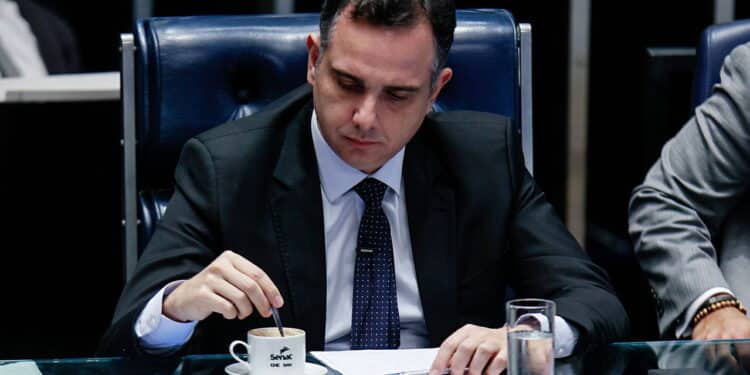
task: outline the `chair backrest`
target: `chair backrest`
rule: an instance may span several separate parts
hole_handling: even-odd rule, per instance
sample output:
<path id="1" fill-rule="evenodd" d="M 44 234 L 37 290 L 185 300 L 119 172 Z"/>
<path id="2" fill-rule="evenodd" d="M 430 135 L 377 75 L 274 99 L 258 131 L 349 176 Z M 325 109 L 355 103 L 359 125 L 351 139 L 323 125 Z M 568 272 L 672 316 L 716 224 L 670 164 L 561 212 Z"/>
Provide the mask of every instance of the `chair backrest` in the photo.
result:
<path id="1" fill-rule="evenodd" d="M 138 255 L 147 242 L 171 195 L 174 169 L 182 146 L 190 138 L 216 125 L 251 114 L 285 93 L 305 82 L 307 54 L 305 39 L 309 33 L 318 31 L 319 14 L 170 17 L 145 19 L 137 22 L 134 35 L 123 35 L 123 99 L 124 187 L 123 191 L 125 274 L 131 276 Z M 473 110 L 497 113 L 512 118 L 521 129 L 527 169 L 532 172 L 530 25 L 517 25 L 509 12 L 496 8 L 457 11 L 457 26 L 448 64 L 454 71 L 453 78 L 441 94 L 435 106 L 436 110 Z"/>
<path id="2" fill-rule="evenodd" d="M 703 102 L 711 95 L 713 86 L 719 82 L 720 78 L 720 70 L 726 56 L 737 46 L 746 42 L 750 41 L 750 19 L 737 21 L 723 24 L 713 25 L 705 29 L 701 35 L 696 53 L 698 63 L 695 74 L 693 103 L 695 107 Z"/>

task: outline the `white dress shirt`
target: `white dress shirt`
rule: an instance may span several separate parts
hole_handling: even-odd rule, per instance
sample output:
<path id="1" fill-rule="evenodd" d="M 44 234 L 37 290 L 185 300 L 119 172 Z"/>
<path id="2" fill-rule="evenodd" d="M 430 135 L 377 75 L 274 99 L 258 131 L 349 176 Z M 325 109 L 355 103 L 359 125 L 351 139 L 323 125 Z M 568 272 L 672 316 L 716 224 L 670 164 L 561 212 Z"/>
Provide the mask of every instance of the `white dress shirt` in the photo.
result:
<path id="1" fill-rule="evenodd" d="M 325 141 L 320 131 L 315 113 L 313 113 L 311 129 L 321 182 L 326 248 L 327 295 L 325 339 L 325 350 L 341 350 L 350 349 L 350 339 L 354 273 L 359 225 L 365 206 L 363 201 L 352 188 L 369 176 L 352 167 L 340 158 Z M 390 225 L 393 250 L 399 316 L 401 329 L 400 336 L 401 348 L 418 348 L 429 346 L 427 329 L 424 320 L 414 266 L 402 178 L 402 171 L 404 152 L 403 148 L 371 176 L 388 186 L 383 199 L 382 207 Z"/>
<path id="2" fill-rule="evenodd" d="M 402 174 L 404 152 L 403 148 L 373 174 L 368 175 L 350 166 L 337 155 L 325 141 L 320 131 L 315 113 L 312 114 L 311 130 L 321 183 L 321 194 L 325 235 L 327 289 L 325 339 L 325 350 L 350 350 L 350 341 L 354 272 L 357 238 L 360 219 L 364 212 L 364 203 L 352 187 L 367 177 L 373 177 L 386 184 L 388 188 L 383 199 L 383 210 L 390 224 L 394 255 L 398 306 L 401 329 L 401 348 L 428 347 L 429 341 L 423 314 L 412 253 Z M 165 294 L 163 289 L 153 297 L 139 317 L 136 323 L 136 333 L 144 348 L 162 350 L 181 346 L 188 340 L 197 322 L 180 323 L 172 321 L 161 314 L 161 302 Z M 557 315 L 555 321 L 555 356 L 562 357 L 570 355 L 577 341 L 578 331 Z M 165 289 L 173 289 L 176 285 L 170 283 Z M 182 331 L 174 328 L 183 327 Z"/>
<path id="3" fill-rule="evenodd" d="M 19 11 L 18 6 L 15 2 L 8 0 L 0 0 L 0 50 L 0 59 L 8 59 L 8 61 L 0 61 L 1 67 L 5 64 L 11 64 L 16 75 L 22 77 L 28 77 L 43 76 L 47 75 L 47 71 L 39 51 L 36 38 L 27 22 L 22 16 Z M 2 69 L 0 69 L 0 77 L 2 77 Z"/>

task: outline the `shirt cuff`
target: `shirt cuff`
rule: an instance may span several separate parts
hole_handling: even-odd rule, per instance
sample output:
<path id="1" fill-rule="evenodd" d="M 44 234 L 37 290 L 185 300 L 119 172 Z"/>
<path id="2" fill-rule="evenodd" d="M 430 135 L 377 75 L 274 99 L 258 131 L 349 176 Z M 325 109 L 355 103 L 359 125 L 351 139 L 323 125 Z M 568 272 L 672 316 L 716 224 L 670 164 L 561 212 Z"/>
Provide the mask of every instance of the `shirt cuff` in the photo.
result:
<path id="1" fill-rule="evenodd" d="M 563 358 L 571 355 L 577 343 L 579 335 L 577 328 L 569 324 L 566 320 L 561 317 L 556 315 L 554 318 L 554 350 L 555 358 Z M 548 330 L 549 323 L 547 317 L 542 314 L 532 313 L 534 314 L 525 314 L 520 317 L 519 321 L 532 316 L 539 324 L 542 330 Z"/>
<path id="2" fill-rule="evenodd" d="M 555 316 L 554 334 L 555 358 L 561 358 L 570 356 L 575 348 L 578 341 L 579 335 L 577 328 L 569 324 L 566 320 L 559 316 Z"/>
<path id="3" fill-rule="evenodd" d="M 137 337 L 142 348 L 147 349 L 161 350 L 168 349 L 177 349 L 186 343 L 190 338 L 198 321 L 185 322 L 185 323 L 172 320 L 165 316 L 162 312 L 163 299 L 185 280 L 178 280 L 168 284 L 158 292 L 155 296 L 151 298 L 142 312 L 136 321 L 134 329 Z"/>
<path id="4" fill-rule="evenodd" d="M 674 337 L 680 338 L 688 336 L 692 334 L 692 319 L 695 315 L 702 304 L 712 296 L 721 293 L 726 293 L 734 296 L 734 294 L 728 289 L 721 287 L 716 287 L 709 289 L 693 301 L 689 306 L 682 317 L 682 322 L 676 327 L 676 336 Z"/>

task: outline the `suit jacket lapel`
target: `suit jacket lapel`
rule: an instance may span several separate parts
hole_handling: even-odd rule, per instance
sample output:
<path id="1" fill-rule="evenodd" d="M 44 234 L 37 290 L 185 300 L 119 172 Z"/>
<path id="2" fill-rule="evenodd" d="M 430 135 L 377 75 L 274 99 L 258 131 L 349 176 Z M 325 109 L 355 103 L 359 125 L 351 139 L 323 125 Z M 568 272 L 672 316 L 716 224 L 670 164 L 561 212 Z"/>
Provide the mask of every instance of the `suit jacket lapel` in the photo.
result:
<path id="1" fill-rule="evenodd" d="M 424 129 L 430 124 L 426 122 L 407 147 L 404 162 L 404 178 L 408 219 L 417 279 L 424 316 L 432 346 L 437 346 L 456 329 L 458 324 L 457 293 L 455 214 L 454 194 L 453 190 L 440 175 L 442 168 L 437 155 L 427 147 L 429 129 Z"/>
<path id="2" fill-rule="evenodd" d="M 295 324 L 306 332 L 308 350 L 322 350 L 324 346 L 326 293 L 326 271 L 324 241 L 324 231 L 319 176 L 310 131 L 310 121 L 312 113 L 311 104 L 298 114 L 288 127 L 277 165 L 274 172 L 274 179 L 271 189 L 271 203 L 274 226 L 289 285 L 289 295 L 285 296 L 285 303 L 292 308 Z"/>

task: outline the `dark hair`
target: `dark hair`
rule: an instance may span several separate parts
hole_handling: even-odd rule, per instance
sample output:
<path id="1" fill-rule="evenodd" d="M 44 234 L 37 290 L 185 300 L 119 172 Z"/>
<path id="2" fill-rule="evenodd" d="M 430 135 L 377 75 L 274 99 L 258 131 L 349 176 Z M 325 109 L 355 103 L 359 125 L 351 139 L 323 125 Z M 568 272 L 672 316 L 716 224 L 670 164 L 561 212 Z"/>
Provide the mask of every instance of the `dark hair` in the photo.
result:
<path id="1" fill-rule="evenodd" d="M 453 0 L 325 0 L 320 15 L 320 26 L 321 52 L 327 48 L 331 31 L 341 13 L 349 4 L 353 4 L 352 19 L 357 20 L 363 20 L 373 25 L 386 26 L 412 26 L 423 14 L 429 22 L 431 26 L 435 43 L 436 60 L 433 66 L 433 83 L 437 76 L 437 72 L 445 65 L 448 53 L 453 41 L 453 35 L 456 23 L 455 6 Z"/>

